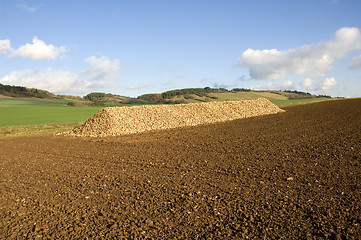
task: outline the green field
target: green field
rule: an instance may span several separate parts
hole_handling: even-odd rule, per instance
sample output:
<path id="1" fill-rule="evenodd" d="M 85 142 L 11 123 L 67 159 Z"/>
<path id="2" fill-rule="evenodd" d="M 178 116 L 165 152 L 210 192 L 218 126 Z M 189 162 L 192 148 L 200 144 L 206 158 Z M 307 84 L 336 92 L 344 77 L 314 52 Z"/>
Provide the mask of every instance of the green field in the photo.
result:
<path id="1" fill-rule="evenodd" d="M 314 98 L 310 99 L 295 99 L 289 100 L 291 99 L 283 100 L 271 100 L 272 103 L 282 108 L 285 107 L 293 106 L 298 105 L 307 104 L 324 101 L 334 100 L 336 99 L 322 98 Z"/>
<path id="2" fill-rule="evenodd" d="M 261 98 L 266 98 L 272 101 L 273 100 L 284 100 L 288 99 L 288 98 L 282 95 L 269 92 L 227 92 L 225 93 L 210 93 L 209 96 L 218 98 L 216 100 L 216 101 L 220 101 L 237 100 L 247 100 Z"/>
<path id="3" fill-rule="evenodd" d="M 101 106 L 95 106 L 77 107 L 67 106 L 67 103 L 72 101 L 70 100 L 57 100 L 35 99 L 5 98 L 0 98 L 0 128 L 11 126 L 18 126 L 41 125 L 48 124 L 71 123 L 77 123 L 86 121 L 90 117 L 104 107 Z M 106 103 L 105 106 L 133 106 L 130 104 Z"/>
<path id="4" fill-rule="evenodd" d="M 187 94 L 187 95 L 192 97 L 187 99 L 184 95 L 178 95 L 171 98 L 171 100 L 175 101 L 180 100 L 186 103 L 190 103 L 205 102 L 210 100 L 215 101 L 225 101 L 244 100 L 248 100 L 262 98 L 266 98 L 272 101 L 275 100 L 286 100 L 289 98 L 285 96 L 280 94 L 269 92 L 256 92 L 250 91 L 248 92 L 230 92 L 212 93 L 208 93 L 207 96 L 198 96 L 194 94 Z"/>
<path id="5" fill-rule="evenodd" d="M 67 123 L 82 122 L 86 120 L 95 113 L 99 111 L 102 107 L 75 107 L 65 106 L 70 101 L 64 100 L 19 99 L 9 98 L 0 99 L 0 127 L 32 125 L 41 125 L 48 124 Z"/>

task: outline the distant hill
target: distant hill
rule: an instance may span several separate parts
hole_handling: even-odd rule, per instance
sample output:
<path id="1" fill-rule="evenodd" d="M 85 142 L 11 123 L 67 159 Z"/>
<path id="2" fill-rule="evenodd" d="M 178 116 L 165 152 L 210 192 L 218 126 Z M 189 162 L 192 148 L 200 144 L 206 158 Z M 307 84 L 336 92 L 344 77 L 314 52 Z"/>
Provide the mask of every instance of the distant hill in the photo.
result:
<path id="1" fill-rule="evenodd" d="M 28 88 L 20 86 L 13 86 L 0 84 L 0 97 L 2 96 L 20 98 L 33 98 L 56 99 L 74 100 L 76 104 L 74 105 L 80 105 L 78 101 L 89 101 L 91 102 L 81 104 L 85 106 L 90 105 L 96 105 L 101 106 L 105 103 L 124 104 L 140 105 L 149 104 L 169 104 L 190 103 L 216 101 L 239 100 L 262 98 L 272 100 L 308 99 L 325 98 L 331 98 L 330 96 L 322 95 L 313 95 L 309 93 L 300 91 L 258 91 L 242 88 L 235 88 L 231 90 L 228 90 L 224 88 L 212 88 L 208 87 L 202 88 L 191 88 L 177 89 L 161 93 L 149 94 L 144 94 L 136 98 L 132 98 L 108 93 L 96 92 L 90 93 L 83 97 L 67 95 L 56 95 L 48 91 L 34 88 Z"/>
<path id="2" fill-rule="evenodd" d="M 278 100 L 301 99 L 326 98 L 331 98 L 331 96 L 319 95 L 312 95 L 312 94 L 299 91 L 256 91 L 248 89 L 240 88 L 236 88 L 229 90 L 222 88 L 211 88 L 207 87 L 205 88 L 193 88 L 181 89 L 173 90 L 157 94 L 145 94 L 138 97 L 138 99 L 154 103 L 168 103 L 172 104 L 183 103 L 191 103 L 200 102 L 217 101 L 238 100 L 247 99 L 266 98 L 270 100 Z"/>
<path id="3" fill-rule="evenodd" d="M 42 90 L 34 88 L 28 88 L 20 86 L 16 86 L 6 85 L 0 84 L 0 94 L 5 96 L 12 97 L 36 98 L 53 99 L 58 99 L 60 98 L 55 95 L 45 90 Z"/>
<path id="4" fill-rule="evenodd" d="M 145 104 L 149 104 L 150 102 L 148 101 L 136 98 L 132 98 L 118 95 L 108 93 L 96 92 L 92 92 L 94 93 L 90 93 L 83 97 L 84 99 L 89 100 L 94 103 L 101 105 L 102 101 L 104 103 L 111 103 L 130 104 L 137 104 L 141 105 Z"/>

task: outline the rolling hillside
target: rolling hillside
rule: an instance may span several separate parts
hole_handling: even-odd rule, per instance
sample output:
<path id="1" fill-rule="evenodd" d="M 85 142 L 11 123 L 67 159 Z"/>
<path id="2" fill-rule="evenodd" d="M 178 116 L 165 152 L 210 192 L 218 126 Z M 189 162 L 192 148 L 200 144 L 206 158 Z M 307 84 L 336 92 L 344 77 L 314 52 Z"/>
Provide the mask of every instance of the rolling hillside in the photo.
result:
<path id="1" fill-rule="evenodd" d="M 19 97 L 28 98 L 37 98 L 50 99 L 54 99 L 58 98 L 59 99 L 60 98 L 55 95 L 45 90 L 42 90 L 34 88 L 28 88 L 20 86 L 16 86 L 4 85 L 0 83 L 0 96 L 1 98 L 8 97 L 14 97 L 21 98 Z"/>
<path id="2" fill-rule="evenodd" d="M 211 88 L 207 87 L 203 88 L 189 88 L 172 90 L 161 93 L 149 94 L 144 94 L 136 98 L 132 98 L 109 93 L 96 92 L 90 93 L 83 97 L 67 95 L 56 95 L 45 90 L 33 88 L 28 88 L 20 86 L 13 86 L 0 84 L 0 98 L 26 98 L 57 99 L 74 101 L 75 104 L 69 104 L 73 106 L 88 106 L 92 105 L 99 106 L 115 106 L 119 104 L 141 105 L 148 104 L 169 104 L 190 103 L 216 101 L 244 100 L 249 99 L 265 98 L 271 101 L 285 101 L 298 99 L 313 99 L 318 100 L 332 98 L 329 96 L 311 95 L 313 94 L 297 91 L 256 91 L 248 89 L 238 88 L 230 90 L 222 88 Z"/>
<path id="3" fill-rule="evenodd" d="M 222 101 L 243 100 L 247 100 L 261 98 L 265 98 L 271 101 L 281 101 L 301 99 L 315 99 L 315 100 L 332 98 L 329 96 L 311 95 L 313 94 L 297 91 L 255 91 L 247 89 L 235 89 L 229 90 L 221 88 L 191 88 L 187 89 L 179 89 L 165 92 L 157 94 L 145 94 L 138 97 L 139 99 L 150 102 L 157 103 L 171 103 L 169 104 L 186 103 L 204 102 L 213 101 Z"/>

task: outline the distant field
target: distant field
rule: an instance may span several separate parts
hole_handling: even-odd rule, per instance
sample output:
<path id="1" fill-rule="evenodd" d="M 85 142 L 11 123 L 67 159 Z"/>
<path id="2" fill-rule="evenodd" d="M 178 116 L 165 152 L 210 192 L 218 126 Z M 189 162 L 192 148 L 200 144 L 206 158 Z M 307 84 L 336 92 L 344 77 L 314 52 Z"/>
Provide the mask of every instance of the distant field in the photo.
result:
<path id="1" fill-rule="evenodd" d="M 58 100 L 24 99 L 2 98 L 0 101 L 0 127 L 16 126 L 31 125 L 54 124 L 58 123 L 81 122 L 85 121 L 87 119 L 103 107 L 74 107 L 66 106 L 68 100 Z"/>
<path id="2" fill-rule="evenodd" d="M 216 101 L 238 100 L 244 99 L 245 100 L 249 99 L 266 98 L 270 100 L 284 100 L 288 99 L 288 98 L 282 95 L 269 92 L 226 92 L 224 93 L 210 93 L 209 95 L 213 97 L 217 97 Z"/>
<path id="3" fill-rule="evenodd" d="M 272 101 L 273 100 L 286 100 L 289 98 L 283 95 L 270 92 L 223 92 L 221 93 L 209 93 L 208 96 L 198 96 L 194 94 L 187 94 L 187 95 L 192 97 L 187 99 L 183 95 L 175 96 L 171 99 L 174 101 L 179 100 L 183 101 L 187 103 L 192 103 L 208 101 L 211 99 L 213 101 L 225 101 L 244 100 L 248 100 L 260 98 L 266 98 Z"/>
<path id="4" fill-rule="evenodd" d="M 214 93 L 208 94 L 213 97 L 217 97 L 216 101 L 240 100 L 244 100 L 262 98 L 266 98 L 272 102 L 274 104 L 280 107 L 286 107 L 295 105 L 306 104 L 323 101 L 330 100 L 330 99 L 325 98 L 321 98 L 299 99 L 289 99 L 286 96 L 269 92 L 229 92 L 225 93 Z"/>
<path id="5" fill-rule="evenodd" d="M 282 108 L 282 107 L 295 106 L 295 105 L 308 104 L 318 102 L 333 100 L 335 100 L 336 99 L 320 98 L 315 98 L 313 99 L 296 99 L 288 100 L 290 99 L 282 100 L 271 100 L 272 103 Z"/>

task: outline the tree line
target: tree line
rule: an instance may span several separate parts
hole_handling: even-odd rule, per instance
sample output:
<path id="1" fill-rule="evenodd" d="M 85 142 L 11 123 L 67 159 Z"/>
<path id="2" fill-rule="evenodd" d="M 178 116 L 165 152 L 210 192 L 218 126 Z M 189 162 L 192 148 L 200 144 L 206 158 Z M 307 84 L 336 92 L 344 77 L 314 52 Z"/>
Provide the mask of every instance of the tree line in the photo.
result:
<path id="1" fill-rule="evenodd" d="M 57 97 L 53 94 L 45 90 L 42 90 L 34 88 L 28 88 L 21 86 L 16 86 L 0 84 L 0 94 L 7 96 L 16 97 L 27 97 L 46 98 L 55 98 Z"/>

